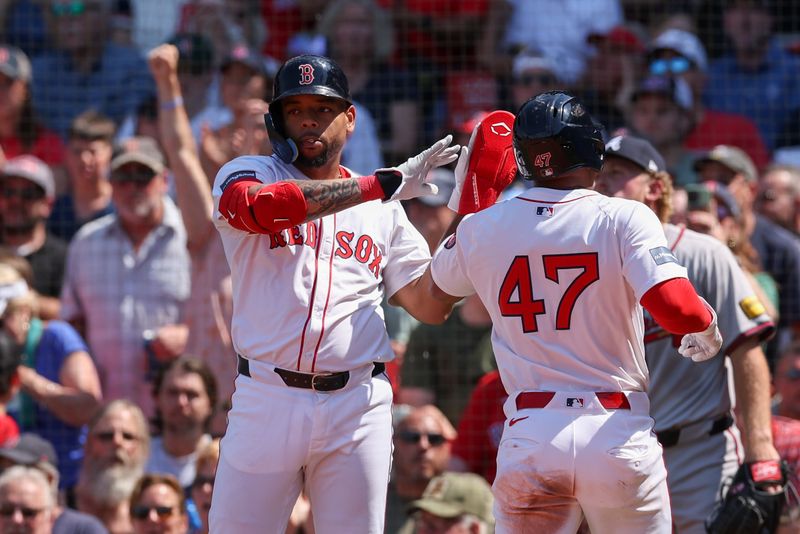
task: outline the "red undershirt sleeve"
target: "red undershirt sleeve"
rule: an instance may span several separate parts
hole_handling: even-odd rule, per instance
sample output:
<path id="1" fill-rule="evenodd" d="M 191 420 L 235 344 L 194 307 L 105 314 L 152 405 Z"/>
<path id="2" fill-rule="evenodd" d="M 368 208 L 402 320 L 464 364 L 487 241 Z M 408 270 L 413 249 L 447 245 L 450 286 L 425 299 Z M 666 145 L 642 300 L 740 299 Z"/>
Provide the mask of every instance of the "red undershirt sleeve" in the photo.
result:
<path id="1" fill-rule="evenodd" d="M 659 325 L 671 333 L 681 335 L 705 330 L 711 324 L 712 315 L 698 295 L 689 280 L 685 278 L 675 278 L 660 283 L 648 290 L 641 300 L 641 304 L 652 316 Z"/>

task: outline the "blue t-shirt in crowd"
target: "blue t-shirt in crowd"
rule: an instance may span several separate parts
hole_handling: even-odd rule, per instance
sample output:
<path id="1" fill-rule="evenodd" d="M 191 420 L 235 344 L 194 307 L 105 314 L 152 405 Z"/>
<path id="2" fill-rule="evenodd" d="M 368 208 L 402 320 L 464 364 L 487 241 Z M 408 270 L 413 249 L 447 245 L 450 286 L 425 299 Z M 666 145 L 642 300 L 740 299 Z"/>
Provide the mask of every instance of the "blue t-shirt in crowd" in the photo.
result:
<path id="1" fill-rule="evenodd" d="M 82 459 L 87 427 L 77 427 L 66 424 L 56 417 L 53 413 L 36 403 L 35 408 L 35 420 L 31 428 L 23 428 L 23 431 L 35 432 L 54 446 L 58 460 L 58 468 L 60 475 L 60 488 L 69 488 L 75 486 Z M 35 353 L 35 369 L 41 375 L 52 381 L 59 383 L 59 374 L 64 363 L 71 354 L 81 351 L 89 352 L 86 343 L 72 326 L 62 321 L 50 321 L 44 329 Z"/>

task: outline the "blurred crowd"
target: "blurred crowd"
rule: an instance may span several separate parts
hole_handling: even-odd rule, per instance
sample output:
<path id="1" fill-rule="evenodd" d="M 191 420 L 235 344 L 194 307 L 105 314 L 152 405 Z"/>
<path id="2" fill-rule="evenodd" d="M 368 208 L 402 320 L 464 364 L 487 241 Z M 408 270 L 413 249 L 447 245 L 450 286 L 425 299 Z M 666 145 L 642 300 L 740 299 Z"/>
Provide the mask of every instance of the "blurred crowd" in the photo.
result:
<path id="1" fill-rule="evenodd" d="M 344 149 L 343 163 L 362 175 L 401 161 L 448 132 L 465 144 L 477 120 L 493 109 L 515 110 L 530 97 L 552 89 L 569 89 L 580 96 L 611 137 L 629 132 L 649 140 L 660 152 L 673 179 L 672 221 L 718 238 L 736 255 L 780 329 L 765 348 L 772 373 L 775 447 L 791 464 L 795 483 L 800 468 L 800 32 L 800 8 L 789 0 L 683 0 L 664 4 L 641 0 L 0 0 L 0 497 L 0 532 L 134 532 L 205 533 L 217 459 L 236 372 L 235 352 L 230 339 L 231 277 L 213 221 L 210 185 L 222 164 L 240 155 L 272 153 L 262 116 L 269 108 L 273 77 L 283 60 L 301 53 L 327 54 L 346 72 L 357 111 L 357 127 Z M 491 320 L 475 296 L 461 303 L 443 326 L 420 325 L 397 308 L 385 306 L 387 326 L 396 358 L 388 367 L 395 391 L 394 459 L 385 532 L 491 532 L 491 491 L 506 395 L 495 366 L 490 340 Z M 452 169 L 436 169 L 432 177 L 440 193 L 407 202 L 408 216 L 433 249 L 455 214 L 446 207 L 454 182 Z M 314 532 L 309 503 L 301 496 L 286 532 Z"/>

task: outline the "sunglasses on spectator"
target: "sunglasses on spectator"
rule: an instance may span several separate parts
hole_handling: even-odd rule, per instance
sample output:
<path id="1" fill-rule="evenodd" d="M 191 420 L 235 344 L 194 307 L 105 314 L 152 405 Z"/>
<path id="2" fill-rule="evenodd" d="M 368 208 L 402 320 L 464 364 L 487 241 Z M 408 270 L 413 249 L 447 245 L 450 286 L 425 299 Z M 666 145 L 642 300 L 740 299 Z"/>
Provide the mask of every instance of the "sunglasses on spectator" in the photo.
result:
<path id="1" fill-rule="evenodd" d="M 659 59 L 651 61 L 649 67 L 650 73 L 654 75 L 681 74 L 691 69 L 693 64 L 687 59 L 683 57 L 675 57 L 668 59 Z"/>
<path id="2" fill-rule="evenodd" d="M 51 4 L 51 11 L 53 15 L 57 17 L 74 16 L 78 16 L 88 11 L 96 10 L 99 6 L 79 0 L 75 0 L 67 3 L 55 3 Z"/>
<path id="3" fill-rule="evenodd" d="M 39 509 L 27 507 L 19 505 L 10 504 L 0 505 L 0 516 L 7 517 L 12 517 L 18 510 L 25 519 L 31 519 L 39 515 L 45 508 L 39 508 Z"/>
<path id="4" fill-rule="evenodd" d="M 113 441 L 117 433 L 116 431 L 104 431 L 102 432 L 97 432 L 93 434 L 98 440 L 105 442 L 109 442 Z M 125 441 L 133 441 L 138 440 L 138 436 L 132 433 L 124 431 L 120 433 Z"/>
<path id="5" fill-rule="evenodd" d="M 45 197 L 45 193 L 40 187 L 32 187 L 19 188 L 3 187 L 0 190 L 0 194 L 2 194 L 3 198 L 10 199 L 15 197 L 27 202 L 30 201 L 40 200 Z"/>
<path id="6" fill-rule="evenodd" d="M 131 514 L 133 518 L 142 520 L 148 518 L 152 510 L 154 509 L 159 519 L 164 519 L 172 515 L 175 509 L 175 506 L 157 506 L 137 505 L 132 507 Z"/>
<path id="7" fill-rule="evenodd" d="M 413 444 L 419 443 L 422 437 L 425 436 L 430 445 L 436 447 L 443 445 L 447 440 L 442 434 L 436 433 L 424 433 L 412 431 L 400 431 L 397 435 L 400 440 L 406 443 Z"/>
<path id="8" fill-rule="evenodd" d="M 144 187 L 148 185 L 156 175 L 152 170 L 134 170 L 132 171 L 120 171 L 114 172 L 111 176 L 111 181 L 113 182 L 125 184 L 132 184 L 140 187 Z"/>
<path id="9" fill-rule="evenodd" d="M 197 488 L 201 488 L 208 483 L 212 487 L 214 486 L 215 478 L 214 476 L 203 476 L 197 475 L 192 483 L 192 487 Z"/>
<path id="10" fill-rule="evenodd" d="M 549 74 L 534 74 L 523 74 L 515 78 L 514 82 L 520 85 L 529 86 L 535 83 L 542 85 L 550 85 L 555 84 L 556 80 L 554 76 Z"/>

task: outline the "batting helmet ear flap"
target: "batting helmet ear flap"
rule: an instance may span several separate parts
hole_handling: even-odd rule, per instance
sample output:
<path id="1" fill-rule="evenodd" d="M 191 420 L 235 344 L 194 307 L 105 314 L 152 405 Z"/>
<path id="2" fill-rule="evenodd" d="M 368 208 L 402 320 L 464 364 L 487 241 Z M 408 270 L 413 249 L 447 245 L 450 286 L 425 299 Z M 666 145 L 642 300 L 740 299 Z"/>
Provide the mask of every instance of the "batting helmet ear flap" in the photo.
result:
<path id="1" fill-rule="evenodd" d="M 276 125 L 274 119 L 270 113 L 265 113 L 264 119 L 270 141 L 272 145 L 273 151 L 281 160 L 288 164 L 293 163 L 297 158 L 299 154 L 296 143 L 290 138 L 286 138 L 280 131 Z"/>

